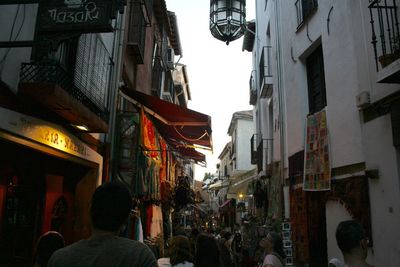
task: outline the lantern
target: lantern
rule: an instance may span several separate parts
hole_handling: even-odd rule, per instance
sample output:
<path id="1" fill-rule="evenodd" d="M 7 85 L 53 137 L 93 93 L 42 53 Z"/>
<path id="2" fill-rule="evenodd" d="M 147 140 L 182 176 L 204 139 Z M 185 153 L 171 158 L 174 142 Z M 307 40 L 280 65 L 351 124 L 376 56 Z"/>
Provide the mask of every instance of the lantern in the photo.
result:
<path id="1" fill-rule="evenodd" d="M 245 8 L 246 4 L 246 0 L 210 0 L 210 30 L 212 34 L 215 38 L 220 40 L 226 42 L 227 46 L 230 42 L 240 38 L 244 34 L 246 27 L 246 19 L 245 21 L 246 13 Z"/>

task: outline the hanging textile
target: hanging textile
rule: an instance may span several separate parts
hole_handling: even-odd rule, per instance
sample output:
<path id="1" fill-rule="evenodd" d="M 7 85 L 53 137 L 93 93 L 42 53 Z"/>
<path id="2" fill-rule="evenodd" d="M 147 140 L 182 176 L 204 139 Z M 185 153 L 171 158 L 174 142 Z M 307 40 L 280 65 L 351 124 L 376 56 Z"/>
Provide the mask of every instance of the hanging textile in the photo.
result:
<path id="1" fill-rule="evenodd" d="M 142 143 L 144 150 L 144 151 L 148 151 L 150 156 L 153 157 L 157 157 L 158 155 L 158 148 L 156 144 L 156 134 L 154 126 L 151 120 L 146 116 L 145 112 L 141 108 L 141 116 L 142 136 Z"/>
<path id="2" fill-rule="evenodd" d="M 152 217 L 150 231 L 150 236 L 151 238 L 155 238 L 162 234 L 163 232 L 163 222 L 162 211 L 161 207 L 156 205 L 152 205 Z"/>
<path id="3" fill-rule="evenodd" d="M 307 117 L 306 125 L 307 129 L 306 134 L 305 157 L 305 166 L 304 173 L 303 190 L 308 191 L 314 191 L 329 190 L 331 185 L 331 170 L 329 152 L 329 145 L 326 110 L 323 110 Z"/>
<path id="4" fill-rule="evenodd" d="M 167 173 L 167 145 L 163 138 L 161 137 L 160 136 L 159 140 L 161 152 L 161 159 L 160 176 L 160 182 L 164 181 L 166 179 Z"/>

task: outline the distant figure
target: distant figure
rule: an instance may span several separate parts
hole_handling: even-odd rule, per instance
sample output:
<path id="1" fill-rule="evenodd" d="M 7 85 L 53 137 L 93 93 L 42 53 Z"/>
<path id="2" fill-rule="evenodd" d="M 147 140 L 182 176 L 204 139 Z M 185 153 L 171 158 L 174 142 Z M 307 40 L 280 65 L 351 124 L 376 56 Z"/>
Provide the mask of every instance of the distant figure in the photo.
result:
<path id="1" fill-rule="evenodd" d="M 192 229 L 189 239 L 191 247 L 191 251 L 194 256 L 195 253 L 195 246 L 197 238 L 200 233 L 200 231 L 196 228 L 192 228 Z"/>
<path id="2" fill-rule="evenodd" d="M 283 243 L 280 235 L 274 232 L 269 232 L 265 238 L 261 239 L 260 244 L 261 247 L 265 249 L 266 255 L 263 262 L 262 267 L 282 267 L 284 266 L 284 262 L 285 254 L 283 250 Z"/>
<path id="3" fill-rule="evenodd" d="M 231 245 L 230 240 L 232 236 L 232 234 L 228 231 L 224 230 L 220 232 L 221 237 L 218 240 L 219 255 L 220 261 L 220 266 L 223 267 L 231 267 L 234 265 L 233 264 L 230 246 Z"/>
<path id="4" fill-rule="evenodd" d="M 173 236 L 169 247 L 167 250 L 167 258 L 162 258 L 158 259 L 157 264 L 158 262 L 158 267 L 193 267 L 193 256 L 191 252 L 191 245 L 189 240 L 186 236 L 181 235 L 177 236 Z"/>
<path id="5" fill-rule="evenodd" d="M 373 266 L 366 262 L 366 258 L 368 253 L 368 241 L 365 235 L 362 225 L 358 222 L 354 220 L 347 220 L 339 223 L 336 230 L 336 238 L 338 246 L 342 252 L 346 266 L 353 267 L 358 267 Z"/>
<path id="6" fill-rule="evenodd" d="M 93 195 L 91 204 L 90 213 L 92 224 L 92 235 L 89 239 L 79 241 L 55 252 L 49 261 L 48 267 L 70 266 L 79 267 L 107 267 L 111 266 L 116 267 L 122 267 L 126 266 L 135 267 L 157 267 L 155 256 L 147 246 L 137 241 L 117 236 L 127 222 L 132 206 L 132 198 L 127 188 L 119 183 L 105 183 L 97 188 Z"/>
<path id="7" fill-rule="evenodd" d="M 336 258 L 333 258 L 329 261 L 328 266 L 329 267 L 345 267 L 344 263 L 340 260 Z"/>
<path id="8" fill-rule="evenodd" d="M 196 244 L 195 267 L 220 267 L 219 258 L 219 252 L 217 242 L 215 238 L 211 235 L 203 233 L 198 236 L 196 243 Z"/>
<path id="9" fill-rule="evenodd" d="M 36 254 L 35 267 L 46 267 L 50 258 L 55 251 L 64 247 L 65 246 L 65 242 L 63 236 L 59 233 L 55 231 L 49 231 L 40 236 L 38 240 L 36 247 Z"/>

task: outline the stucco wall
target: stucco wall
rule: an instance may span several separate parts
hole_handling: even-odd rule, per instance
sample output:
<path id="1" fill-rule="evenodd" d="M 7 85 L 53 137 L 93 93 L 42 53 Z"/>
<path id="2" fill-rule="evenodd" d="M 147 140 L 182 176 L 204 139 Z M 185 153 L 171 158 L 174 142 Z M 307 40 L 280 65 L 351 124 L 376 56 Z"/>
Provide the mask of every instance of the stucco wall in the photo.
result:
<path id="1" fill-rule="evenodd" d="M 400 190 L 398 166 L 396 151 L 392 143 L 390 115 L 386 115 L 369 122 L 364 125 L 364 137 L 363 135 L 367 169 L 379 169 L 379 178 L 375 180 L 369 180 L 370 201 L 372 218 L 372 230 L 375 253 L 375 260 L 376 266 L 398 266 L 400 262 L 400 233 L 399 229 L 400 221 Z"/>
<path id="2" fill-rule="evenodd" d="M 244 120 L 238 119 L 237 124 L 237 137 L 238 135 L 236 153 L 237 170 L 249 170 L 253 168 L 253 166 L 250 161 L 251 157 L 250 150 L 250 139 L 254 132 L 253 125 L 253 121 L 251 120 Z"/>

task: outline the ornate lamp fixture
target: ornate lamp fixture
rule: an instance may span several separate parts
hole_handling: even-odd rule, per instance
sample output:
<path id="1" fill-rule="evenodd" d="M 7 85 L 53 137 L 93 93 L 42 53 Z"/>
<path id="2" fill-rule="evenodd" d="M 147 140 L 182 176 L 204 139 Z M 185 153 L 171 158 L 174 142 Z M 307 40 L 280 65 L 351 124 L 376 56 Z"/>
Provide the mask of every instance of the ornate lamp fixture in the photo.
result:
<path id="1" fill-rule="evenodd" d="M 212 34 L 215 38 L 220 40 L 226 42 L 227 45 L 231 42 L 241 37 L 244 33 L 246 29 L 246 19 L 245 21 L 246 13 L 245 7 L 246 5 L 246 0 L 210 0 L 210 30 Z"/>

